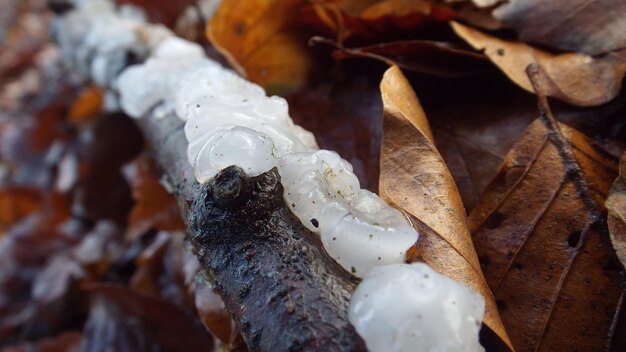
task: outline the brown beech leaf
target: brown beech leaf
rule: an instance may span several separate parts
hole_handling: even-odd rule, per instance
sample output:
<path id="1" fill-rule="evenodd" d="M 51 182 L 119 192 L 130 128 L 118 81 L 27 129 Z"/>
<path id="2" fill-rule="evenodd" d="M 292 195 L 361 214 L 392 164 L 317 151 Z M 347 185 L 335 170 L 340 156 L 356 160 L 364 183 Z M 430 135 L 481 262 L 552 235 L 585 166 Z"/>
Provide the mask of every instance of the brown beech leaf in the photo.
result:
<path id="1" fill-rule="evenodd" d="M 461 78 L 454 88 L 446 84 L 440 93 L 427 84 L 433 79 L 429 77 L 412 77 L 412 83 L 428 115 L 438 148 L 455 180 L 467 210 L 470 212 L 499 169 L 501 164 L 511 148 L 537 116 L 536 98 L 527 94 L 501 75 L 495 73 L 478 76 L 481 84 L 476 86 L 476 77 Z M 607 104 L 591 108 L 582 108 L 555 101 L 553 107 L 556 117 L 561 121 L 585 133 L 616 155 L 620 155 L 619 140 L 623 140 L 626 124 L 624 117 L 626 113 L 626 92 L 622 91 L 620 95 Z M 473 89 L 467 89 L 468 83 Z"/>
<path id="2" fill-rule="evenodd" d="M 466 222 L 465 210 L 453 179 L 435 146 L 433 137 L 424 112 L 410 85 L 398 67 L 394 65 L 384 74 L 381 84 L 381 90 L 384 110 L 383 121 L 383 131 L 381 151 L 380 195 L 391 204 L 408 213 L 420 235 L 415 250 L 408 256 L 410 261 L 424 261 L 437 271 L 467 285 L 483 296 L 486 304 L 485 324 L 493 331 L 509 346 L 511 345 L 505 329 L 500 319 L 495 302 L 482 273 Z"/>
<path id="3" fill-rule="evenodd" d="M 610 191 L 610 194 L 606 202 L 606 206 L 609 212 L 608 217 L 608 225 L 612 243 L 617 255 L 625 268 L 626 266 L 626 152 L 621 157 L 619 173 L 619 177 L 615 181 Z"/>
<path id="4" fill-rule="evenodd" d="M 545 45 L 562 50 L 583 52 L 593 56 L 626 47 L 626 22 L 623 17 L 626 12 L 626 2 L 621 0 L 509 0 L 492 12 L 496 18 L 516 29 L 522 40 Z"/>
<path id="5" fill-rule="evenodd" d="M 151 229 L 166 231 L 185 230 L 177 203 L 173 195 L 167 192 L 160 183 L 158 178 L 158 174 L 154 163 L 147 159 L 142 157 L 135 160 L 136 161 L 125 169 L 129 170 L 127 179 L 131 186 L 132 192 L 132 196 L 135 202 L 129 215 L 127 232 L 131 238 Z"/>
<path id="6" fill-rule="evenodd" d="M 412 71 L 450 78 L 459 77 L 486 70 L 485 62 L 486 58 L 484 55 L 465 49 L 450 43 L 425 40 L 413 40 L 388 42 L 356 48 L 347 48 L 332 40 L 320 37 L 314 37 L 308 42 L 312 44 L 322 43 L 331 45 L 337 49 L 333 54 L 334 58 L 339 60 L 354 57 L 374 59 Z"/>
<path id="7" fill-rule="evenodd" d="M 499 39 L 458 23 L 452 22 L 452 28 L 460 37 L 476 49 L 482 50 L 493 63 L 517 85 L 529 92 L 533 92 L 533 88 L 525 72 L 525 68 L 531 64 L 539 64 L 544 73 L 539 79 L 543 90 L 547 95 L 578 106 L 593 106 L 602 104 L 611 100 L 619 93 L 626 70 L 626 51 L 611 53 L 596 58 L 580 53 L 574 53 L 554 54 L 534 48 L 523 43 Z"/>
<path id="8" fill-rule="evenodd" d="M 486 279 L 496 299 L 502 319 L 509 332 L 514 346 L 519 350 L 608 350 L 626 336 L 623 307 L 626 279 L 626 275 L 612 249 L 601 206 L 616 175 L 616 166 L 614 158 L 577 131 L 554 120 L 544 95 L 540 94 L 541 116 L 526 131 L 509 153 L 496 177 L 487 189 L 469 218 L 469 224 Z"/>
<path id="9" fill-rule="evenodd" d="M 306 2 L 302 0 L 250 0 L 246 1 L 232 0 L 224 0 L 207 26 L 207 35 L 212 44 L 225 56 L 232 67 L 249 80 L 259 84 L 272 94 L 279 94 L 287 92 L 301 85 L 307 78 L 311 62 L 306 46 L 306 41 L 301 40 L 295 35 L 293 30 L 296 16 Z"/>

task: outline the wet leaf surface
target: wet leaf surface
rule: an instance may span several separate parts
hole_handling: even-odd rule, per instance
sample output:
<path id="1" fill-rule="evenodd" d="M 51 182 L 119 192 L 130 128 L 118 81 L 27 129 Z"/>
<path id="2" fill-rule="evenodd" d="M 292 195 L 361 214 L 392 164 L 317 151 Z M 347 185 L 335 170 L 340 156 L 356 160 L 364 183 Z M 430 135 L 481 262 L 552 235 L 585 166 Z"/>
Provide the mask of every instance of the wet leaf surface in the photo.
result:
<path id="1" fill-rule="evenodd" d="M 434 139 L 424 112 L 414 92 L 399 68 L 393 66 L 385 73 L 381 85 L 384 109 L 381 157 L 380 195 L 387 201 L 408 214 L 420 236 L 415 247 L 408 256 L 408 261 L 424 261 L 435 270 L 465 284 L 485 297 L 486 307 L 485 324 L 497 334 L 505 343 L 509 344 L 507 333 L 499 317 L 495 302 L 483 276 L 466 222 L 465 210 L 453 179 L 449 172 L 443 159 L 434 145 Z"/>
<path id="2" fill-rule="evenodd" d="M 625 324 L 621 323 L 624 291 L 625 274 L 612 249 L 604 216 L 603 202 L 617 171 L 615 160 L 581 133 L 564 125 L 556 125 L 543 97 L 541 117 L 531 125 L 509 153 L 499 173 L 485 192 L 469 218 L 469 224 L 477 251 L 489 286 L 493 292 L 503 321 L 517 350 L 547 350 L 556 349 L 571 350 L 585 346 L 595 346 L 607 351 L 612 344 L 619 345 Z"/>
<path id="3" fill-rule="evenodd" d="M 626 48 L 626 24 L 622 15 L 626 10 L 626 3 L 619 0 L 558 0 L 549 2 L 538 0 L 511 0 L 496 8 L 494 16 L 515 29 L 522 40 L 545 45 L 562 50 L 583 52 L 593 56 L 612 51 Z"/>

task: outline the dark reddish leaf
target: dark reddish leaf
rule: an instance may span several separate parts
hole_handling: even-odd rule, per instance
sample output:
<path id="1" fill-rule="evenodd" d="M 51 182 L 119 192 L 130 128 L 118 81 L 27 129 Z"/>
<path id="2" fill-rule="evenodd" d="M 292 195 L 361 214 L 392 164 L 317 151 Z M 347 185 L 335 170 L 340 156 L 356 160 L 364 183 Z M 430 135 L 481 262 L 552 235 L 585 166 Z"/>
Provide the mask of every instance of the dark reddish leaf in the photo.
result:
<path id="1" fill-rule="evenodd" d="M 218 339 L 227 346 L 234 344 L 239 333 L 235 324 L 231 318 L 227 310 L 223 301 L 217 292 L 202 280 L 196 280 L 195 291 L 195 303 L 198 315 L 205 327 Z"/>
<path id="2" fill-rule="evenodd" d="M 101 284 L 93 284 L 86 288 L 94 298 L 91 315 L 86 327 L 85 337 L 88 341 L 86 345 L 96 349 L 107 345 L 123 347 L 129 342 L 133 346 L 140 346 L 152 350 L 158 345 L 169 351 L 210 351 L 213 345 L 212 338 L 200 324 L 190 313 L 167 301 L 158 298 L 140 294 L 120 286 Z M 129 350 L 121 347 L 115 350 Z M 122 334 L 129 334 L 128 338 Z"/>
<path id="3" fill-rule="evenodd" d="M 65 332 L 57 336 L 44 338 L 35 342 L 31 342 L 15 346 L 3 348 L 2 352 L 30 352 L 34 351 L 43 352 L 81 352 L 81 345 L 82 337 L 80 333 L 72 331 L 70 332 Z"/>
<path id="4" fill-rule="evenodd" d="M 378 159 L 380 140 L 382 106 L 378 84 L 382 71 L 373 69 L 368 65 L 368 74 L 358 73 L 350 73 L 343 79 L 328 80 L 308 87 L 287 98 L 289 102 L 290 113 L 296 123 L 315 133 L 316 139 L 320 147 L 336 151 L 353 165 L 355 173 L 359 178 L 362 187 L 372 190 L 377 190 L 379 167 Z"/>
<path id="5" fill-rule="evenodd" d="M 167 192 L 160 183 L 158 179 L 159 175 L 153 162 L 145 158 L 138 158 L 130 165 L 125 168 L 127 179 L 131 186 L 132 190 L 132 195 L 135 202 L 129 216 L 127 234 L 132 237 L 151 229 L 162 231 L 169 231 L 184 230 L 184 226 L 177 203 L 173 195 Z"/>
<path id="6" fill-rule="evenodd" d="M 159 232 L 152 243 L 136 258 L 135 262 L 137 269 L 130 281 L 129 286 L 135 290 L 142 293 L 160 297 L 174 303 L 192 308 L 193 306 L 192 298 L 188 288 L 192 283 L 185 280 L 186 253 L 183 245 L 184 235 L 182 232 Z"/>
<path id="7" fill-rule="evenodd" d="M 470 51 L 449 43 L 424 40 L 417 40 L 389 42 L 356 48 L 347 48 L 331 40 L 319 37 L 313 37 L 310 42 L 314 44 L 321 43 L 330 44 L 337 49 L 333 54 L 334 58 L 340 60 L 352 57 L 370 58 L 413 71 L 444 77 L 458 77 L 486 70 L 490 67 L 485 64 L 485 55 Z"/>

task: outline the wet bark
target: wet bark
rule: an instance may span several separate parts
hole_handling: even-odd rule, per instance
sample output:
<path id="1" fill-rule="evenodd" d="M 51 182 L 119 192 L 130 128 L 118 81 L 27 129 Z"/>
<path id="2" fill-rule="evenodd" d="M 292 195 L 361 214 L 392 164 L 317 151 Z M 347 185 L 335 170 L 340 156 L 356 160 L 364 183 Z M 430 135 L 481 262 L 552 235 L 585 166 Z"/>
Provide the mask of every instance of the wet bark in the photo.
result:
<path id="1" fill-rule="evenodd" d="M 164 170 L 166 183 L 178 199 L 193 247 L 208 277 L 212 279 L 250 349 L 256 351 L 346 351 L 365 350 L 364 343 L 347 320 L 347 310 L 350 296 L 357 282 L 325 253 L 318 236 L 306 229 L 287 207 L 282 197 L 283 190 L 278 173 L 275 169 L 256 177 L 248 177 L 241 169 L 234 167 L 226 169 L 205 186 L 196 182 L 186 157 L 186 143 L 182 121 L 173 116 L 158 120 L 150 116 L 138 121 L 140 126 L 151 145 L 155 158 Z"/>

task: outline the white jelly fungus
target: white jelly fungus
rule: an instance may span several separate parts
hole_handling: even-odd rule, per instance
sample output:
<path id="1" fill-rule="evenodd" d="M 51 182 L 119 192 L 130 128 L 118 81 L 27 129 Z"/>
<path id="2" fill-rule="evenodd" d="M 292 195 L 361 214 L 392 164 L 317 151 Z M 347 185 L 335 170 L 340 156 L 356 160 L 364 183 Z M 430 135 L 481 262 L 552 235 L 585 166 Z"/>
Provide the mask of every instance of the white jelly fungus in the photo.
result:
<path id="1" fill-rule="evenodd" d="M 484 298 L 462 284 L 432 270 L 428 265 L 421 263 L 413 264 L 398 264 L 376 267 L 369 272 L 358 286 L 351 299 L 349 310 L 349 320 L 366 343 L 368 350 L 372 352 L 398 352 L 421 351 L 425 352 L 484 351 L 478 340 L 478 336 L 484 313 Z"/>
<path id="2" fill-rule="evenodd" d="M 371 351 L 481 351 L 477 336 L 484 309 L 482 298 L 463 286 L 433 271 L 424 264 L 403 264 L 408 249 L 416 242 L 418 235 L 401 212 L 384 203 L 377 195 L 361 188 L 350 164 L 336 153 L 319 149 L 312 134 L 294 123 L 289 115 L 287 102 L 281 97 L 268 97 L 263 88 L 240 77 L 234 72 L 205 57 L 203 49 L 196 44 L 177 38 L 166 27 L 146 23 L 144 13 L 132 6 L 116 7 L 111 0 L 73 0 L 74 9 L 58 19 L 54 26 L 55 37 L 65 54 L 76 67 L 106 90 L 107 106 L 119 106 L 132 117 L 139 118 L 150 114 L 159 117 L 175 115 L 185 122 L 185 133 L 188 143 L 187 156 L 198 182 L 205 183 L 221 170 L 231 165 L 238 165 L 252 177 L 277 167 L 281 176 L 286 204 L 308 229 L 319 235 L 326 251 L 347 271 L 364 279 L 355 292 L 350 305 L 349 318 Z"/>

